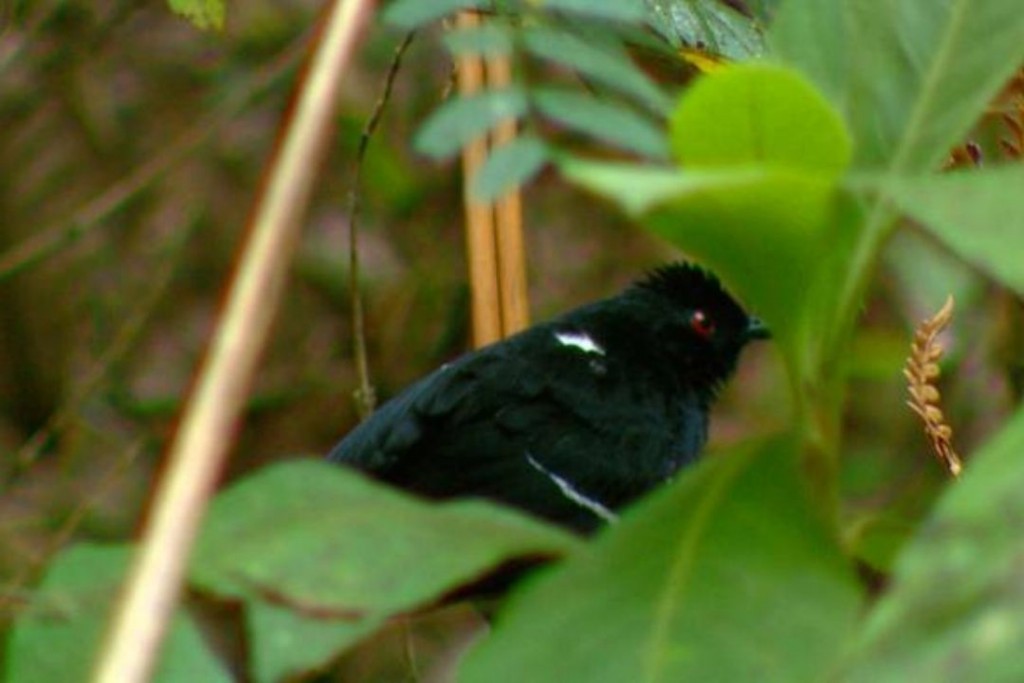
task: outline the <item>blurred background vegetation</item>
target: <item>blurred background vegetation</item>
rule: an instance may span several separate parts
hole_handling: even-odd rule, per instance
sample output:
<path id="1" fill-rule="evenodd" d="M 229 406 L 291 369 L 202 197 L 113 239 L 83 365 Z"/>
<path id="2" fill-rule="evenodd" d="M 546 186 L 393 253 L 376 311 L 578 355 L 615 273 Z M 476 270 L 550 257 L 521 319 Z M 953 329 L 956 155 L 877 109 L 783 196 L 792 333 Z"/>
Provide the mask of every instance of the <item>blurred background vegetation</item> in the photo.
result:
<path id="1" fill-rule="evenodd" d="M 133 533 L 217 312 L 220 297 L 316 20 L 319 2 L 258 0 L 232 6 L 223 33 L 202 33 L 155 2 L 143 6 L 123 0 L 8 0 L 0 6 L 0 543 L 0 577 L 8 604 L 36 579 L 51 554 L 75 538 L 124 539 Z M 915 323 L 935 312 L 949 292 L 958 298 L 944 377 L 945 408 L 969 467 L 971 447 L 993 431 L 1019 399 L 1024 381 L 1020 301 L 980 278 L 923 237 L 903 234 L 890 245 L 855 347 L 843 464 L 844 500 L 852 534 L 864 534 L 865 554 L 883 561 L 946 479 L 906 402 L 901 370 Z M 434 164 L 417 157 L 409 143 L 418 125 L 447 95 L 452 67 L 435 34 L 422 33 L 411 46 L 362 170 L 360 238 L 371 374 L 382 400 L 467 347 L 468 300 L 462 234 L 461 179 L 456 164 Z M 356 422 L 349 302 L 346 199 L 360 133 L 377 99 L 400 34 L 375 24 L 346 80 L 334 138 L 287 294 L 235 445 L 227 480 L 278 458 L 319 457 Z M 532 313 L 537 320 L 619 289 L 646 269 L 680 255 L 628 224 L 613 209 L 546 173 L 527 187 L 524 200 Z M 768 345 L 750 350 L 714 418 L 714 442 L 721 445 L 786 421 L 787 401 L 780 363 Z M 1003 123 L 996 116 L 979 131 L 988 154 L 998 154 Z"/>
<path id="2" fill-rule="evenodd" d="M 250 3 L 232 10 L 224 33 L 203 33 L 160 6 L 111 1 L 22 3 L 7 7 L 0 39 L 0 164 L 0 447 L 3 482 L 0 569 L 6 579 L 28 566 L 41 567 L 66 522 L 74 516 L 75 535 L 120 539 L 131 533 L 215 318 L 221 294 L 317 16 L 316 2 Z M 416 158 L 409 141 L 417 125 L 445 96 L 452 66 L 433 35 L 423 35 L 412 44 L 362 171 L 361 252 L 372 378 L 384 400 L 416 377 L 466 349 L 468 302 L 462 235 L 461 182 L 456 164 L 438 166 Z M 346 199 L 356 148 L 401 35 L 375 26 L 344 86 L 336 133 L 294 270 L 284 314 L 278 318 L 231 464 L 230 478 L 273 459 L 322 454 L 356 421 L 349 309 Z M 526 202 L 532 306 L 536 319 L 615 291 L 647 268 L 674 255 L 594 200 L 547 176 L 532 186 Z"/>

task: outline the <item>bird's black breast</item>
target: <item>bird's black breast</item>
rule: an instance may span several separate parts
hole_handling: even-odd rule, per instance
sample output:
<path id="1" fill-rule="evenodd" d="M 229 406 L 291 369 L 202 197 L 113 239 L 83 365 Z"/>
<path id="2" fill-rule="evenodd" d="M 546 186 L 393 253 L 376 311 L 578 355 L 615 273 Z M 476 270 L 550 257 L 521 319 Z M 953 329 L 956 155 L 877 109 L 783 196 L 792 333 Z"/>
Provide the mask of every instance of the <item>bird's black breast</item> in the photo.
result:
<path id="1" fill-rule="evenodd" d="M 589 530 L 608 520 L 615 510 L 670 477 L 681 466 L 696 456 L 707 437 L 706 410 L 696 394 L 679 382 L 670 380 L 665 370 L 651 374 L 648 363 L 630 363 L 630 354 L 618 354 L 598 336 L 566 325 L 539 326 L 495 346 L 471 353 L 416 383 L 357 428 L 332 451 L 328 458 L 357 467 L 384 481 L 430 497 L 480 496 L 518 507 L 574 529 Z"/>

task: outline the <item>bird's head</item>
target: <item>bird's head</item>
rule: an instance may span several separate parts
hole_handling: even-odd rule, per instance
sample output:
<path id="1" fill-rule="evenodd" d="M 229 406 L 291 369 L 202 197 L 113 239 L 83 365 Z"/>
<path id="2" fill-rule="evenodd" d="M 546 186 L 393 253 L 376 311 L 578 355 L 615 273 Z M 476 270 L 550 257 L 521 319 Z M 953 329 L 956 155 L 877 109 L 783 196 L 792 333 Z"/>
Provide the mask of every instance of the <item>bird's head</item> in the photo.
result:
<path id="1" fill-rule="evenodd" d="M 659 346 L 685 376 L 715 390 L 734 370 L 741 350 L 749 341 L 771 337 L 762 320 L 748 314 L 722 286 L 716 277 L 700 267 L 686 263 L 675 263 L 655 270 L 629 290 L 627 296 L 643 306 L 654 319 L 651 326 L 657 337 Z"/>

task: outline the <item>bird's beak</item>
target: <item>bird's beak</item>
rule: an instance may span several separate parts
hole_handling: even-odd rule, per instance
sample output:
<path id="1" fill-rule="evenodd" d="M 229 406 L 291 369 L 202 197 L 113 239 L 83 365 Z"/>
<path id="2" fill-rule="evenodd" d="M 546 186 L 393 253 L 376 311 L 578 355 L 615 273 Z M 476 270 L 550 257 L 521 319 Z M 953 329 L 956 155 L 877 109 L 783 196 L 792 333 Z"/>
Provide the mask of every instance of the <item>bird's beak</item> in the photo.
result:
<path id="1" fill-rule="evenodd" d="M 761 319 L 755 316 L 750 316 L 748 320 L 748 324 L 744 335 L 746 340 L 749 341 L 760 339 L 770 339 L 772 336 L 770 330 Z"/>

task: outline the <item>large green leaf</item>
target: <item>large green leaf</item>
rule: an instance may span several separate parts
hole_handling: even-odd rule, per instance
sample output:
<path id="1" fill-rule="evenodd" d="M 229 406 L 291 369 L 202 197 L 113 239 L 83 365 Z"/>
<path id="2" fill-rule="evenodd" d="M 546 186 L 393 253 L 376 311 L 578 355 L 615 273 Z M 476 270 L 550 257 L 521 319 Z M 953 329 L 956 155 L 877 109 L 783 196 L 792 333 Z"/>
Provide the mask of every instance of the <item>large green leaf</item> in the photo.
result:
<path id="1" fill-rule="evenodd" d="M 107 621 L 129 563 L 133 549 L 127 546 L 111 546 L 77 545 L 64 552 L 55 559 L 26 611 L 20 614 L 13 627 L 8 645 L 6 679 L 14 683 L 63 683 L 89 680 L 107 625 Z M 183 614 L 178 614 L 174 618 L 160 658 L 154 681 L 158 683 L 190 683 L 194 681 L 227 682 L 231 679 L 216 658 L 207 650 L 194 623 Z"/>
<path id="2" fill-rule="evenodd" d="M 793 442 L 779 439 L 712 457 L 684 474 L 679 482 L 645 500 L 599 538 L 588 553 L 568 560 L 517 593 L 499 616 L 493 634 L 468 656 L 460 680 L 469 683 L 585 681 L 589 683 L 644 683 L 690 681 L 749 681 L 791 683 L 821 680 L 850 633 L 862 599 L 855 578 L 828 531 L 818 522 L 801 478 Z"/>
<path id="3" fill-rule="evenodd" d="M 856 143 L 856 163 L 859 168 L 888 168 L 902 172 L 932 169 L 966 133 L 987 104 L 1024 60 L 1024 17 L 1019 0 L 862 0 L 840 3 L 830 0 L 791 0 L 782 7 L 770 41 L 778 54 L 810 75 L 845 113 Z"/>
<path id="4" fill-rule="evenodd" d="M 875 187 L 876 191 L 918 222 L 960 256 L 1024 295 L 1024 166 L 1017 165 L 909 178 L 882 178 Z"/>
<path id="5" fill-rule="evenodd" d="M 676 171 L 615 164 L 573 162 L 562 163 L 563 172 L 576 183 L 616 201 L 654 232 L 713 269 L 749 307 L 768 322 L 796 380 L 816 362 L 810 335 L 823 318 L 823 309 L 834 293 L 832 280 L 854 236 L 842 215 L 843 206 L 831 182 L 800 171 L 752 168 L 724 171 Z"/>
<path id="6" fill-rule="evenodd" d="M 828 97 L 839 111 L 846 112 L 849 52 L 854 48 L 847 42 L 847 16 L 850 3 L 834 0 L 783 0 L 768 34 L 768 41 L 773 55 L 798 68 Z"/>
<path id="7" fill-rule="evenodd" d="M 326 657 L 378 627 L 388 616 L 428 603 L 444 593 L 476 579 L 507 560 L 523 556 L 552 556 L 570 552 L 580 541 L 510 510 L 476 501 L 431 505 L 374 482 L 351 470 L 319 461 L 297 461 L 269 467 L 220 494 L 215 500 L 196 548 L 191 575 L 193 580 L 208 591 L 266 604 L 250 609 L 249 622 L 259 655 L 258 668 L 267 678 L 282 671 L 300 671 L 322 664 Z M 297 637 L 309 638 L 318 628 L 317 647 L 295 651 L 287 646 Z M 283 624 L 301 619 L 308 622 L 290 638 Z"/>
<path id="8" fill-rule="evenodd" d="M 713 268 L 748 305 L 767 320 L 786 357 L 796 384 L 802 384 L 817 365 L 819 342 L 812 336 L 827 334 L 844 262 L 857 235 L 835 186 L 850 157 L 850 146 L 841 122 L 824 99 L 796 74 L 780 67 L 752 64 L 734 67 L 706 76 L 682 98 L 672 120 L 672 151 L 685 163 L 682 170 L 606 164 L 565 163 L 562 168 L 571 179 L 616 201 L 661 236 Z"/>
<path id="9" fill-rule="evenodd" d="M 1019 411 L 1006 428 L 967 463 L 962 480 L 951 486 L 934 513 L 898 560 L 892 586 L 871 615 L 842 680 L 852 683 L 883 683 L 964 681 L 1007 682 L 1024 680 L 1024 564 L 1024 536 L 1020 533 L 1024 512 L 1024 411 Z"/>
<path id="10" fill-rule="evenodd" d="M 769 40 L 776 54 L 811 77 L 842 113 L 855 143 L 854 167 L 861 171 L 877 171 L 903 176 L 932 171 L 984 112 L 985 107 L 1024 58 L 1024 16 L 1018 0 L 808 0 L 787 0 L 780 9 Z M 862 215 L 856 237 L 834 278 L 841 279 L 833 305 L 834 319 L 824 326 L 834 337 L 822 347 L 827 366 L 839 365 L 844 340 L 849 336 L 883 245 L 897 223 L 898 211 L 881 195 L 862 197 L 856 211 Z"/>
<path id="11" fill-rule="evenodd" d="M 725 184 L 675 199 L 649 213 L 644 219 L 656 232 L 714 267 L 769 321 L 797 377 L 806 377 L 816 363 L 812 332 L 823 327 L 835 291 L 836 274 L 853 239 L 842 231 L 847 224 L 838 215 L 834 182 L 846 170 L 851 154 L 849 138 L 837 114 L 817 91 L 796 72 L 779 66 L 753 63 L 728 68 L 704 77 L 683 95 L 672 117 L 671 140 L 674 154 L 686 169 L 733 169 L 741 177 L 753 168 L 764 173 L 753 181 Z"/>
<path id="12" fill-rule="evenodd" d="M 809 170 L 824 178 L 836 178 L 846 170 L 851 154 L 849 137 L 838 115 L 825 99 L 797 72 L 778 66 L 754 63 L 726 69 L 698 80 L 680 101 L 672 117 L 671 135 L 672 149 L 677 160 L 687 168 L 716 168 L 758 164 Z"/>

